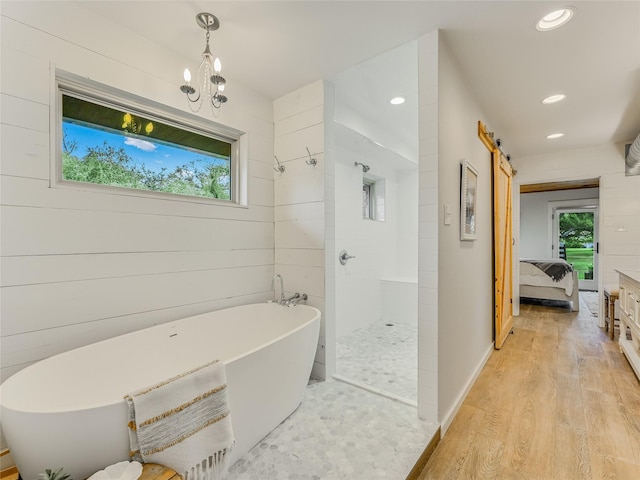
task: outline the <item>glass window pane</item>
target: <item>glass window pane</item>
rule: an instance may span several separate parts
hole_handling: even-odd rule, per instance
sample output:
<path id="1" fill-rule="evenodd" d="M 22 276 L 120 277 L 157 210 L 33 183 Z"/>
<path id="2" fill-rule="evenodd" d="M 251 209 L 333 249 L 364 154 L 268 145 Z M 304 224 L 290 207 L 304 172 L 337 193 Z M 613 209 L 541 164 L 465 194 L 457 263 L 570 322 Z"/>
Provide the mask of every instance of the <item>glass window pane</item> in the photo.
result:
<path id="1" fill-rule="evenodd" d="M 201 134 L 115 107 L 93 102 L 63 93 L 62 98 L 62 180 L 72 181 L 227 200 L 231 199 L 231 143 Z"/>
<path id="2" fill-rule="evenodd" d="M 589 280 L 593 279 L 594 264 L 594 212 L 569 212 L 569 213 L 559 213 L 559 242 L 564 248 L 567 262 L 573 264 L 574 268 L 578 273 L 579 280 Z"/>
<path id="3" fill-rule="evenodd" d="M 363 218 L 367 219 L 371 218 L 371 201 L 370 197 L 371 193 L 369 184 L 363 184 Z"/>

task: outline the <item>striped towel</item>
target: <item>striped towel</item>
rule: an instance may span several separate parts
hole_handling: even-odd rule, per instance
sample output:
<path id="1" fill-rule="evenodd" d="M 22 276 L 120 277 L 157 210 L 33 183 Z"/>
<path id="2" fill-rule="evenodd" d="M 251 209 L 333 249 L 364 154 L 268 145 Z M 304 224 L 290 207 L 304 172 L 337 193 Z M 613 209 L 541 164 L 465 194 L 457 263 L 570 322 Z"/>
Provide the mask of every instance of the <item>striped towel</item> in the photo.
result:
<path id="1" fill-rule="evenodd" d="M 158 463 L 171 468 L 182 475 L 184 480 L 215 480 L 224 478 L 228 468 L 229 454 L 235 443 L 227 398 L 225 369 L 223 363 L 217 360 L 126 396 L 128 411 L 128 424 L 132 459 L 146 463 Z"/>

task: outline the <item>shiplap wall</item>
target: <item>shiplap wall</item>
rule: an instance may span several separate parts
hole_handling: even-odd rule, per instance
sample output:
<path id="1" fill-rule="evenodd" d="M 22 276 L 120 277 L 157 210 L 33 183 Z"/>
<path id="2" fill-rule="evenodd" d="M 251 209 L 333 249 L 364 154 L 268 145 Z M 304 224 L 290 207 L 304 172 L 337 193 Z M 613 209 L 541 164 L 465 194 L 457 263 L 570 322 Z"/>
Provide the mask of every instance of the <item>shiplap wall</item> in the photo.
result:
<path id="1" fill-rule="evenodd" d="M 274 154 L 285 168 L 283 173 L 276 172 L 274 183 L 275 225 L 275 271 L 283 276 L 286 294 L 304 293 L 308 295 L 307 304 L 320 309 L 323 313 L 318 347 L 313 369 L 313 377 L 326 378 L 325 352 L 326 338 L 325 291 L 325 176 L 326 172 L 324 122 L 324 81 L 318 81 L 274 100 Z M 315 166 L 307 164 L 310 159 L 306 148 L 317 161 Z"/>
<path id="2" fill-rule="evenodd" d="M 50 149 L 52 66 L 157 102 L 189 111 L 177 86 L 186 60 L 84 9 L 80 3 L 41 2 L 36 10 L 29 3 L 13 2 L 2 6 L 1 26 L 2 34 L 0 193 L 1 251 L 1 372 L 2 380 L 31 363 L 57 353 L 137 329 L 210 310 L 270 299 L 274 267 L 273 154 L 273 102 L 228 80 L 230 102 L 224 106 L 216 121 L 248 133 L 249 145 L 248 208 L 147 197 L 119 195 L 91 189 L 49 188 Z M 212 117 L 205 104 L 199 116 Z"/>

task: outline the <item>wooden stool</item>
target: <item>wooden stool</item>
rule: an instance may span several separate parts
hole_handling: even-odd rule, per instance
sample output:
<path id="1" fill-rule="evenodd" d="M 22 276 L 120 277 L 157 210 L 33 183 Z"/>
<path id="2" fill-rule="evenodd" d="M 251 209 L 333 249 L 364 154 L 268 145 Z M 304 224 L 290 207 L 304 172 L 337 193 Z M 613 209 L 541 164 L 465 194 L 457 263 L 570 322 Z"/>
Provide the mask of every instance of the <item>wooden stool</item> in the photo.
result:
<path id="1" fill-rule="evenodd" d="M 143 470 L 139 480 L 180 480 L 183 478 L 174 471 L 167 467 L 161 466 L 163 465 L 145 463 L 143 466 Z"/>
<path id="2" fill-rule="evenodd" d="M 611 340 L 615 339 L 614 338 L 615 324 L 615 302 L 619 297 L 619 291 L 617 286 L 605 286 L 603 291 L 605 312 L 605 331 L 609 330 L 609 335 Z"/>

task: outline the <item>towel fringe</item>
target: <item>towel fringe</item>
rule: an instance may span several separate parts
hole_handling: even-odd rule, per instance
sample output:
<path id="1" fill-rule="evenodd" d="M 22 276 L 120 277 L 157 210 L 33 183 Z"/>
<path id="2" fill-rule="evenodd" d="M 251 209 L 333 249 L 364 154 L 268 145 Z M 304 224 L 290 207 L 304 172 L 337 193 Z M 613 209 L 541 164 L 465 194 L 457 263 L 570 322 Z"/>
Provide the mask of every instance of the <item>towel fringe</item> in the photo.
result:
<path id="1" fill-rule="evenodd" d="M 220 480 L 228 474 L 229 453 L 235 444 L 227 395 L 225 370 L 223 362 L 215 362 L 174 377 L 155 386 L 142 390 L 143 394 L 126 395 L 129 426 L 130 450 L 145 462 L 163 464 L 181 474 L 184 480 Z"/>
<path id="2" fill-rule="evenodd" d="M 220 450 L 207 457 L 187 471 L 182 474 L 184 480 L 214 480 L 224 477 L 229 466 L 230 453 L 233 447 Z"/>

